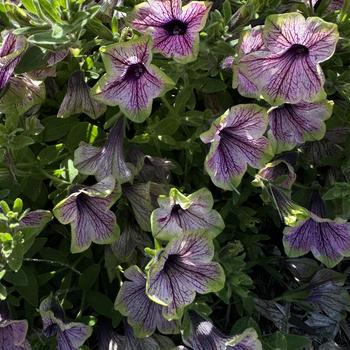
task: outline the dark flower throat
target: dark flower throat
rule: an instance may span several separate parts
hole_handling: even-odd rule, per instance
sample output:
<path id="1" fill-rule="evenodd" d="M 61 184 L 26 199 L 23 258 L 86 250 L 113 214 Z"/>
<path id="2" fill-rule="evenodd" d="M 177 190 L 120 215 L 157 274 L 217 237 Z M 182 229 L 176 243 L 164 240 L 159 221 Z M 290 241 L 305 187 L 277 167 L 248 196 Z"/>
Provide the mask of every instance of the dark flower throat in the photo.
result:
<path id="1" fill-rule="evenodd" d="M 143 75 L 146 71 L 145 65 L 141 63 L 137 63 L 135 64 L 131 64 L 128 68 L 126 74 L 126 78 L 129 80 L 137 80 L 143 76 Z"/>
<path id="2" fill-rule="evenodd" d="M 184 22 L 180 20 L 176 19 L 174 19 L 170 21 L 163 25 L 163 27 L 169 34 L 170 35 L 182 35 L 186 34 L 188 25 Z"/>

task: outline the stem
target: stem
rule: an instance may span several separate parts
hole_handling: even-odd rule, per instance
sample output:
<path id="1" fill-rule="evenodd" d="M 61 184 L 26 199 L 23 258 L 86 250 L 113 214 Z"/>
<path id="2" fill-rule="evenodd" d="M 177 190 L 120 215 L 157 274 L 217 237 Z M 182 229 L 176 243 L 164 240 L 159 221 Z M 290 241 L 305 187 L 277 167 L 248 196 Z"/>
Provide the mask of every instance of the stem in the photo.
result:
<path id="1" fill-rule="evenodd" d="M 79 275 L 81 275 L 81 272 L 77 270 L 73 267 L 65 263 L 64 263 L 57 261 L 43 259 L 31 258 L 25 258 L 24 261 L 33 262 L 39 262 L 46 263 L 54 265 L 58 265 L 63 266 L 71 270 Z"/>
<path id="2" fill-rule="evenodd" d="M 177 114 L 174 108 L 168 101 L 165 96 L 162 96 L 161 99 L 164 104 L 168 110 L 172 115 L 172 116 L 177 117 Z"/>
<path id="3" fill-rule="evenodd" d="M 71 185 L 71 183 L 67 181 L 60 179 L 50 174 L 45 170 L 43 169 L 39 169 L 40 172 L 49 179 L 53 181 L 55 181 L 65 185 Z"/>

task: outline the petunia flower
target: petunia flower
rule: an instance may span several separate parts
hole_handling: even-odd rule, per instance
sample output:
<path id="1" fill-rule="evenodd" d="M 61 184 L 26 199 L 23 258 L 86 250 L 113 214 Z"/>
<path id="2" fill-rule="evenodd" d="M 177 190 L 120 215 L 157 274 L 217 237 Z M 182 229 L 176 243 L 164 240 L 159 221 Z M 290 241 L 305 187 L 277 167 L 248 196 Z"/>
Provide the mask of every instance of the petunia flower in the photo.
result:
<path id="1" fill-rule="evenodd" d="M 269 116 L 270 132 L 273 139 L 290 149 L 299 144 L 301 144 L 307 141 L 314 141 L 322 139 L 325 136 L 326 128 L 324 121 L 328 119 L 332 114 L 333 106 L 333 102 L 325 100 L 320 102 L 312 103 L 286 104 L 271 109 L 268 113 Z"/>
<path id="2" fill-rule="evenodd" d="M 124 137 L 124 118 L 120 117 L 112 128 L 105 143 L 102 147 L 96 147 L 84 142 L 81 142 L 79 147 L 74 151 L 74 166 L 78 169 L 81 174 L 88 175 L 94 175 L 98 181 L 100 181 L 108 176 L 112 176 L 117 179 L 118 183 L 122 184 L 131 180 L 133 176 L 129 165 L 125 161 L 123 145 Z"/>
<path id="3" fill-rule="evenodd" d="M 184 235 L 169 242 L 165 249 L 156 256 L 151 263 L 147 275 L 146 293 L 149 297 L 156 302 L 167 307 L 163 311 L 163 316 L 170 320 L 181 318 L 185 306 L 189 305 L 194 301 L 196 293 L 205 294 L 212 292 L 217 292 L 223 288 L 225 280 L 224 272 L 221 266 L 217 263 L 212 261 L 214 254 L 214 247 L 211 238 L 203 233 L 196 233 Z"/>
<path id="4" fill-rule="evenodd" d="M 199 231 L 207 231 L 214 239 L 224 228 L 224 223 L 220 215 L 217 211 L 212 209 L 214 203 L 212 195 L 208 189 L 204 188 L 197 191 L 188 196 L 184 195 L 174 187 L 169 192 L 169 197 L 160 196 L 158 200 L 159 208 L 153 211 L 151 217 L 151 226 L 153 236 L 157 239 L 166 240 L 170 240 L 184 234 Z"/>
<path id="5" fill-rule="evenodd" d="M 240 62 L 242 57 L 256 51 L 262 50 L 264 46 L 263 35 L 263 26 L 257 26 L 250 29 L 242 32 L 238 45 L 238 49 L 237 56 L 234 60 L 232 65 L 233 71 L 233 81 L 232 86 L 234 89 L 237 88 L 239 93 L 243 96 L 255 98 L 259 96 L 259 90 L 257 85 L 251 80 L 247 76 L 240 68 L 241 66 Z"/>
<path id="6" fill-rule="evenodd" d="M 334 267 L 342 260 L 344 256 L 350 256 L 350 224 L 341 219 L 330 220 L 325 218 L 326 212 L 324 203 L 318 193 L 314 192 L 311 199 L 310 212 L 311 215 L 309 219 L 299 221 L 295 226 L 285 228 L 283 240 L 284 247 L 287 255 L 291 257 L 296 257 L 304 255 L 311 251 L 315 258 L 330 268 Z"/>
<path id="7" fill-rule="evenodd" d="M 203 318 L 194 312 L 190 312 L 190 327 L 189 334 L 184 337 L 184 342 L 191 350 L 262 350 L 262 345 L 255 330 L 251 328 L 247 329 L 241 334 L 233 336 L 227 336 L 223 334 L 209 321 Z"/>
<path id="8" fill-rule="evenodd" d="M 88 249 L 92 242 L 99 244 L 109 244 L 115 241 L 119 235 L 119 228 L 116 222 L 115 214 L 109 209 L 115 202 L 120 194 L 117 187 L 115 189 L 115 182 L 112 177 L 108 177 L 93 186 L 86 186 L 76 187 L 72 189 L 72 193 L 66 198 L 61 201 L 54 207 L 53 212 L 56 218 L 63 224 L 70 224 L 72 236 L 71 243 L 71 249 L 72 253 L 77 253 Z"/>
<path id="9" fill-rule="evenodd" d="M 222 70 L 226 70 L 231 71 L 233 67 L 234 60 L 234 56 L 227 56 L 220 64 L 220 66 Z"/>
<path id="10" fill-rule="evenodd" d="M 271 15 L 267 17 L 263 31 L 264 49 L 243 56 L 240 61 L 240 68 L 244 75 L 256 85 L 266 101 L 273 105 L 288 103 L 296 104 L 302 102 L 313 102 L 322 100 L 327 97 L 323 87 L 324 83 L 324 75 L 319 64 L 327 60 L 333 55 L 339 36 L 336 24 L 326 22 L 317 17 L 310 17 L 306 19 L 299 13 L 287 13 L 285 14 Z"/>
<path id="11" fill-rule="evenodd" d="M 43 324 L 43 334 L 47 337 L 56 336 L 57 342 L 57 350 L 79 350 L 92 333 L 92 328 L 82 323 L 74 322 L 67 323 L 64 319 L 64 312 L 58 303 L 54 300 L 52 296 L 49 296 L 40 303 L 39 310 Z"/>
<path id="12" fill-rule="evenodd" d="M 156 329 L 165 334 L 172 334 L 178 332 L 178 324 L 174 321 L 169 321 L 164 318 L 162 314 L 164 307 L 156 303 L 149 299 L 146 293 L 146 277 L 140 269 L 136 266 L 131 266 L 125 271 L 124 275 L 128 280 L 123 283 L 116 298 L 115 307 L 119 312 L 128 317 L 128 322 L 132 327 L 137 337 L 145 337 L 154 333 Z"/>
<path id="13" fill-rule="evenodd" d="M 214 184 L 219 187 L 228 190 L 233 190 L 238 186 L 249 165 L 255 168 L 260 168 L 270 158 L 268 141 L 263 135 L 267 126 L 267 114 L 264 108 L 252 104 L 234 106 L 224 114 L 213 122 L 211 128 L 200 136 L 203 142 L 211 144 L 210 150 L 205 161 L 205 167 Z"/>
<path id="14" fill-rule="evenodd" d="M 7 32 L 3 37 L 2 44 L 0 50 L 0 90 L 6 85 L 12 74 L 15 68 L 19 62 L 23 53 L 26 50 L 27 46 L 24 36 L 16 36 L 11 32 Z"/>
<path id="15" fill-rule="evenodd" d="M 341 10 L 343 6 L 344 2 L 344 0 L 331 0 L 326 10 L 327 10 L 327 13 L 332 13 L 338 10 Z M 312 6 L 316 9 L 321 1 L 322 0 L 311 0 L 311 2 Z M 310 4 L 310 0 L 304 0 L 309 7 Z"/>
<path id="16" fill-rule="evenodd" d="M 59 109 L 57 116 L 60 118 L 65 118 L 71 115 L 77 114 L 84 113 L 93 119 L 96 119 L 102 115 L 106 110 L 106 106 L 102 104 L 91 98 L 90 93 L 90 89 L 88 85 L 85 81 L 82 72 L 78 71 L 73 73 L 68 82 L 67 91 Z"/>
<path id="17" fill-rule="evenodd" d="M 31 350 L 30 344 L 26 341 L 26 337 L 28 328 L 28 322 L 25 320 L 11 320 L 10 317 L 7 306 L 5 302 L 1 302 L 0 305 L 0 350 Z"/>
<path id="18" fill-rule="evenodd" d="M 182 7 L 181 0 L 148 0 L 148 2 L 144 2 L 136 6 L 131 16 L 130 23 L 131 27 L 143 33 L 150 33 L 154 41 L 154 48 L 165 56 L 176 60 L 181 63 L 188 63 L 197 59 L 199 48 L 199 32 L 204 28 L 211 5 L 209 2 L 195 1 L 189 2 L 186 6 Z"/>
<path id="19" fill-rule="evenodd" d="M 111 106 L 119 106 L 121 111 L 130 119 L 135 122 L 142 122 L 151 114 L 152 103 L 153 99 L 162 95 L 174 86 L 173 81 L 163 72 L 158 68 L 151 64 L 152 56 L 152 42 L 151 37 L 147 36 L 141 38 L 121 43 L 111 45 L 101 48 L 102 58 L 106 69 L 106 73 L 98 82 L 92 90 L 92 96 L 98 101 Z"/>

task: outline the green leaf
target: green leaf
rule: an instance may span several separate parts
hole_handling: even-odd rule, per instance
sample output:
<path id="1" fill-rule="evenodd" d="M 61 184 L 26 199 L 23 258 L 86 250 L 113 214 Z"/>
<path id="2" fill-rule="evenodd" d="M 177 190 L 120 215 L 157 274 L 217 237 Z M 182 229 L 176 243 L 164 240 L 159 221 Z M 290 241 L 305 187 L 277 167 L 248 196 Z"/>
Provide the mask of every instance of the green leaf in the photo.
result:
<path id="1" fill-rule="evenodd" d="M 12 149 L 17 150 L 23 149 L 24 148 L 34 143 L 34 140 L 30 137 L 23 135 L 18 135 L 16 136 L 15 136 L 10 145 Z"/>
<path id="2" fill-rule="evenodd" d="M 11 283 L 16 286 L 27 286 L 29 282 L 26 274 L 22 269 L 16 272 L 7 272 L 4 278 L 7 282 Z"/>
<path id="3" fill-rule="evenodd" d="M 115 313 L 114 308 L 113 302 L 105 295 L 99 292 L 93 291 L 89 291 L 87 295 L 87 301 L 90 306 L 99 314 L 109 318 L 112 318 L 113 313 Z"/>
<path id="4" fill-rule="evenodd" d="M 83 141 L 92 145 L 101 134 L 101 130 L 98 126 L 91 124 L 87 122 L 82 122 L 77 124 L 71 129 L 71 130 L 67 136 L 67 138 L 66 142 L 67 146 L 73 149 L 73 150 L 77 148 L 80 142 Z"/>
<path id="5" fill-rule="evenodd" d="M 44 148 L 39 152 L 38 156 L 38 160 L 39 160 L 41 164 L 50 164 L 55 162 L 64 149 L 64 144 L 60 143 L 55 145 L 48 146 Z"/>
<path id="6" fill-rule="evenodd" d="M 81 289 L 86 290 L 90 289 L 93 286 L 97 279 L 100 272 L 100 265 L 98 264 L 94 264 L 90 266 L 82 273 L 82 274 L 79 279 L 79 285 Z"/>
<path id="7" fill-rule="evenodd" d="M 213 78 L 206 78 L 202 84 L 199 88 L 199 90 L 205 93 L 214 93 L 226 90 L 227 89 L 227 85 L 221 80 Z"/>
<path id="8" fill-rule="evenodd" d="M 312 344 L 311 343 L 310 339 L 309 339 L 306 337 L 297 335 L 289 334 L 287 335 L 285 335 L 285 336 L 287 343 L 287 349 L 290 350 L 301 350 L 310 348 Z"/>
<path id="9" fill-rule="evenodd" d="M 31 282 L 26 286 L 16 286 L 16 288 L 20 295 L 30 304 L 35 307 L 37 307 L 39 299 L 38 294 L 38 285 L 35 270 L 31 268 L 24 266 L 23 269 L 26 274 L 28 279 Z"/>
<path id="10" fill-rule="evenodd" d="M 58 118 L 55 116 L 51 116 L 42 120 L 42 123 L 45 128 L 43 135 L 44 141 L 47 142 L 58 140 L 68 134 L 73 127 L 77 124 L 78 120 L 76 117 L 72 117 L 67 119 L 62 119 Z"/>
<path id="11" fill-rule="evenodd" d="M 0 300 L 6 300 L 7 296 L 7 291 L 5 286 L 0 283 Z"/>
<path id="12" fill-rule="evenodd" d="M 288 346 L 287 341 L 284 335 L 280 332 L 279 332 L 274 333 L 274 334 L 262 337 L 263 349 L 268 350 L 288 350 Z"/>

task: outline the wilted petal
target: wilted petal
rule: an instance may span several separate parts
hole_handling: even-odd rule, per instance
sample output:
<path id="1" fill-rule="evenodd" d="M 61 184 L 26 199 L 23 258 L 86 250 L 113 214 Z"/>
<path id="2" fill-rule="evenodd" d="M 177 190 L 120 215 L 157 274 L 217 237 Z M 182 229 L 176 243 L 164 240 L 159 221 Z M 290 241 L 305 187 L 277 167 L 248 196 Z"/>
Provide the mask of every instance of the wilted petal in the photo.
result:
<path id="1" fill-rule="evenodd" d="M 90 93 L 90 89 L 84 79 L 84 75 L 79 71 L 74 73 L 73 73 L 68 82 L 67 91 L 59 110 L 57 116 L 61 118 L 69 117 L 71 115 L 83 113 L 87 114 L 91 119 L 96 119 L 102 115 L 106 110 L 106 106 L 97 102 L 91 98 Z"/>
<path id="2" fill-rule="evenodd" d="M 162 95 L 173 86 L 173 82 L 160 69 L 155 66 L 150 64 L 152 57 L 152 40 L 148 37 L 141 38 L 124 43 L 115 44 L 105 47 L 102 52 L 102 56 L 106 69 L 106 75 L 102 77 L 92 90 L 93 97 L 97 100 L 105 104 L 113 106 L 119 105 L 122 112 L 129 118 L 135 122 L 143 122 L 150 115 L 152 106 L 153 99 Z"/>
<path id="3" fill-rule="evenodd" d="M 238 186 L 241 180 L 249 165 L 255 168 L 260 168 L 270 157 L 268 147 L 268 140 L 263 135 L 267 126 L 267 114 L 265 110 L 257 105 L 247 104 L 233 107 L 220 117 L 214 121 L 210 129 L 201 135 L 201 140 L 205 143 L 211 143 L 210 151 L 206 158 L 205 167 L 213 182 L 217 186 L 224 189 L 231 190 Z"/>
<path id="4" fill-rule="evenodd" d="M 8 32 L 3 39 L 2 45 L 0 49 L 0 90 L 4 87 L 10 78 L 15 68 L 19 62 L 22 55 L 26 49 L 27 45 L 23 36 L 15 36 L 12 32 Z"/>
<path id="5" fill-rule="evenodd" d="M 186 197 L 174 187 L 169 193 L 169 197 L 160 197 L 158 201 L 160 208 L 153 211 L 151 218 L 151 223 L 152 233 L 155 238 L 163 240 L 170 240 L 181 235 L 197 231 L 207 231 L 213 238 L 221 232 L 224 228 L 224 223 L 220 215 L 217 211 L 212 209 L 214 203 L 213 198 L 209 190 L 204 188 Z"/>
<path id="6" fill-rule="evenodd" d="M 192 303 L 195 297 L 196 293 L 204 294 L 218 291 L 223 288 L 225 277 L 222 267 L 217 263 L 211 261 L 214 254 L 214 249 L 213 244 L 210 238 L 203 234 L 189 234 L 170 241 L 165 249 L 152 263 L 147 278 L 147 295 L 154 301 L 168 307 L 162 314 L 168 319 L 176 319 L 181 317 L 184 307 Z"/>
<path id="7" fill-rule="evenodd" d="M 183 63 L 191 62 L 197 58 L 199 45 L 199 33 L 204 27 L 211 6 L 208 2 L 192 1 L 181 9 L 181 1 L 177 0 L 168 0 L 164 1 L 154 0 L 137 5 L 131 16 L 131 26 L 142 33 L 150 33 L 153 37 L 155 49 L 167 57 L 173 58 L 177 61 Z"/>
<path id="8" fill-rule="evenodd" d="M 28 75 L 23 75 L 10 78 L 8 88 L 4 94 L 0 98 L 0 112 L 9 115 L 21 115 L 26 112 L 34 106 L 39 105 L 45 100 L 46 93 L 44 84 L 40 81 L 31 80 Z"/>
<path id="9" fill-rule="evenodd" d="M 269 111 L 269 122 L 271 129 L 271 133 L 274 139 L 281 143 L 290 145 L 291 147 L 308 141 L 313 141 L 322 139 L 324 137 L 326 129 L 324 122 L 326 120 L 331 116 L 333 108 L 333 102 L 328 101 L 313 103 L 287 104 L 274 108 Z"/>
<path id="10" fill-rule="evenodd" d="M 156 329 L 165 334 L 177 333 L 177 325 L 175 321 L 167 321 L 162 314 L 163 308 L 162 306 L 151 301 L 146 294 L 146 277 L 137 266 L 132 266 L 125 271 L 125 276 L 128 280 L 123 283 L 117 296 L 115 304 L 116 309 L 124 315 L 128 317 L 128 323 L 132 326 L 135 333 L 138 337 L 144 337 L 153 334 Z"/>
<path id="11" fill-rule="evenodd" d="M 111 175 L 121 184 L 130 181 L 133 176 L 129 166 L 125 161 L 123 142 L 124 140 L 124 118 L 120 117 L 117 121 L 115 125 L 111 130 L 103 147 L 96 147 L 84 142 L 80 144 L 79 148 L 75 150 L 74 157 L 74 164 L 80 173 L 87 175 L 94 175 L 98 181 L 99 181 Z"/>
<path id="12" fill-rule="evenodd" d="M 105 180 L 91 187 L 85 187 L 78 189 L 68 197 L 57 204 L 53 210 L 54 216 L 63 224 L 71 224 L 72 241 L 71 242 L 71 251 L 74 253 L 81 252 L 88 249 L 92 242 L 100 244 L 109 244 L 115 241 L 119 235 L 119 228 L 116 222 L 115 214 L 109 209 L 117 199 L 118 193 L 112 192 L 115 185 L 114 180 L 110 178 L 106 178 Z"/>

